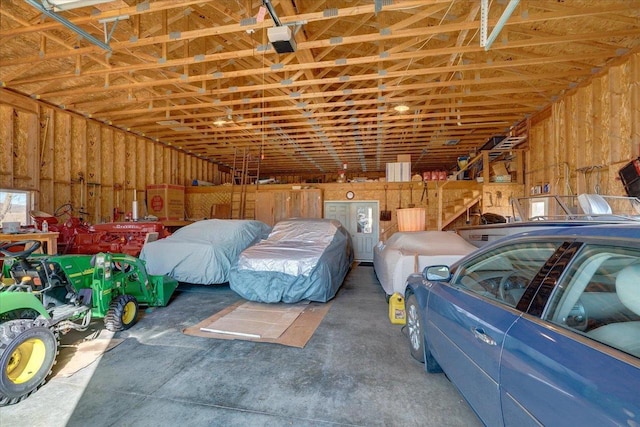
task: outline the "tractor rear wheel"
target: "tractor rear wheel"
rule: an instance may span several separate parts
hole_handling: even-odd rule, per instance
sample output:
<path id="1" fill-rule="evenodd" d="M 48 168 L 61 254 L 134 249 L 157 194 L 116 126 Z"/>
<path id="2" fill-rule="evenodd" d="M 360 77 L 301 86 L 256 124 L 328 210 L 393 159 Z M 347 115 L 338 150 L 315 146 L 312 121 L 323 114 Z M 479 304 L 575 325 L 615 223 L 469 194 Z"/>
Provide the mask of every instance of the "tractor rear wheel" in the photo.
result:
<path id="1" fill-rule="evenodd" d="M 106 329 L 110 331 L 115 332 L 128 329 L 134 324 L 136 323 L 138 314 L 138 303 L 134 296 L 128 295 L 119 295 L 111 301 L 109 309 L 104 320 Z"/>
<path id="2" fill-rule="evenodd" d="M 44 384 L 54 365 L 58 351 L 58 335 L 40 321 L 29 319 L 7 321 L 0 326 L 0 406 L 4 406 L 17 403 L 28 397 Z"/>

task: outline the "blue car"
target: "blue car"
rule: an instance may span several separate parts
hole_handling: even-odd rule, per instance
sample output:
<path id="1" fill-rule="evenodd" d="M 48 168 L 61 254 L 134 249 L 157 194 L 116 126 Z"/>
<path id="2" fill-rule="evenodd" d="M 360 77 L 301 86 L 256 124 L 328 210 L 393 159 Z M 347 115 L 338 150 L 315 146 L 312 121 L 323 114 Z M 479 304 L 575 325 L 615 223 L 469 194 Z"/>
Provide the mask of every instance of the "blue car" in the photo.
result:
<path id="1" fill-rule="evenodd" d="M 410 350 L 413 357 L 424 362 L 427 372 L 444 372 L 461 393 L 484 424 L 490 426 L 568 425 L 579 426 L 640 426 L 640 225 L 606 225 L 542 230 L 513 236 L 473 252 L 450 267 L 442 266 L 427 266 L 422 273 L 409 276 L 405 298 Z"/>

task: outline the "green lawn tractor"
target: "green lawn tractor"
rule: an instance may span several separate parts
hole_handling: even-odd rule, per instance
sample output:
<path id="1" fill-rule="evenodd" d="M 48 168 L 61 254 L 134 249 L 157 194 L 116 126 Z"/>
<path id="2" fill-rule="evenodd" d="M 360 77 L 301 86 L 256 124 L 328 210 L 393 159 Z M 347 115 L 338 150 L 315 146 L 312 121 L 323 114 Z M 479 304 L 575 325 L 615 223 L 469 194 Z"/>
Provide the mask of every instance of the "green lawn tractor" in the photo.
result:
<path id="1" fill-rule="evenodd" d="M 4 256 L 3 276 L 0 294 L 0 406 L 14 404 L 26 398 L 44 384 L 52 369 L 58 352 L 59 336 L 71 330 L 84 330 L 88 328 L 92 318 L 103 318 L 107 330 L 114 331 L 126 330 L 137 321 L 139 304 L 149 306 L 165 306 L 178 285 L 177 281 L 167 276 L 156 276 L 147 274 L 144 263 L 137 258 L 124 254 L 101 253 L 94 255 L 53 255 L 33 254 L 41 246 L 39 241 L 23 241 L 0 246 L 0 251 Z M 28 248 L 18 252 L 13 251 L 22 246 Z"/>

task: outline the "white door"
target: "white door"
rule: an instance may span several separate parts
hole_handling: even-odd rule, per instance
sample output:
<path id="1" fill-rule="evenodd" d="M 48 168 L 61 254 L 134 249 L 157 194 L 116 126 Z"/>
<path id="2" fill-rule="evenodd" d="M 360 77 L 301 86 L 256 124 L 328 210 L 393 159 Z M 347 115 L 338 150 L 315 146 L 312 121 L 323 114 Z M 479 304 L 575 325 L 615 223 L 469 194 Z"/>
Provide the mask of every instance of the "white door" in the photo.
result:
<path id="1" fill-rule="evenodd" d="M 373 260 L 373 249 L 379 238 L 379 201 L 357 201 L 359 202 L 326 201 L 324 208 L 325 218 L 338 219 L 351 235 L 354 251 L 355 260 L 364 262 Z"/>

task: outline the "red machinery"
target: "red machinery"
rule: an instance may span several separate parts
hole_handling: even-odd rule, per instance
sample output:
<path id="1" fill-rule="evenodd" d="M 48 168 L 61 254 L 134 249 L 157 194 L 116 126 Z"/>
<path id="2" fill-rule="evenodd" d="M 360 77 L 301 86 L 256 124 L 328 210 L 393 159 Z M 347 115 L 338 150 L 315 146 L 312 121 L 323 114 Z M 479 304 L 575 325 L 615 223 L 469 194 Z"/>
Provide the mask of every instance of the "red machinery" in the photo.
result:
<path id="1" fill-rule="evenodd" d="M 123 222 L 114 222 L 92 225 L 73 215 L 73 208 L 69 203 L 57 208 L 53 215 L 39 211 L 31 211 L 30 214 L 38 229 L 42 229 L 42 223 L 47 220 L 49 232 L 58 232 L 58 254 L 93 254 L 101 252 L 123 253 L 138 257 L 147 237 L 164 238 L 170 234 L 161 222 L 155 221 Z M 68 220 L 61 222 L 58 218 L 67 215 Z"/>

